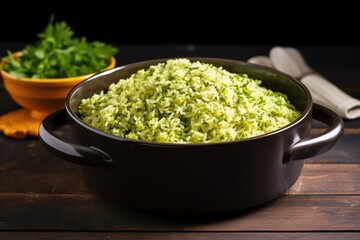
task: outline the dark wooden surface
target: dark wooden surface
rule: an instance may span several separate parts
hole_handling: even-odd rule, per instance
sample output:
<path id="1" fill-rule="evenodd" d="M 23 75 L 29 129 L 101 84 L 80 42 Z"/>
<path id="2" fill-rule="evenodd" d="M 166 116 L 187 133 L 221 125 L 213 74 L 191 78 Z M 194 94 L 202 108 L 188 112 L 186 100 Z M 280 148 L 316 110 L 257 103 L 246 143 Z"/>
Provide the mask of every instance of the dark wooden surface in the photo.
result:
<path id="1" fill-rule="evenodd" d="M 304 160 L 306 164 L 298 181 L 281 197 L 261 206 L 241 212 L 211 216 L 179 216 L 159 215 L 126 208 L 106 201 L 94 195 L 83 182 L 78 166 L 64 161 L 47 152 L 37 139 L 16 140 L 7 138 L 0 134 L 0 239 L 188 239 L 355 239 L 360 239 L 360 119 L 345 121 L 346 129 L 344 135 L 335 147 L 320 156 Z M 255 55 L 268 53 L 270 46 L 256 46 L 176 45 L 119 45 L 118 65 L 148 59 L 163 57 L 201 56 L 229 58 L 243 60 Z M 345 91 L 360 99 L 360 47 L 299 47 L 311 65 Z M 19 107 L 10 99 L 0 81 L 0 115 Z M 22 43 L 0 43 L 0 56 L 6 55 L 6 49 L 15 50 L 22 48 Z M 325 127 L 314 121 L 314 134 L 321 132 Z"/>

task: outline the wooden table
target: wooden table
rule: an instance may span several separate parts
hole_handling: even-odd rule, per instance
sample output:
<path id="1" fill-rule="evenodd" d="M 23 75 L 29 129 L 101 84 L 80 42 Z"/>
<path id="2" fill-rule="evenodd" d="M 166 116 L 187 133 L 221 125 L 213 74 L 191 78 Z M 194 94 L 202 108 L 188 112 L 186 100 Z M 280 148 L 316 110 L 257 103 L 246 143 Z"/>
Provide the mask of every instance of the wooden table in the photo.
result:
<path id="1" fill-rule="evenodd" d="M 78 166 L 64 161 L 47 152 L 37 139 L 16 140 L 0 135 L 0 239 L 145 239 L 322 239 L 360 239 L 360 119 L 345 122 L 345 134 L 335 147 L 326 153 L 307 160 L 301 176 L 294 186 L 282 196 L 264 205 L 248 211 L 212 216 L 187 217 L 157 215 L 122 207 L 104 200 L 92 194 L 82 180 Z M 360 47 L 298 47 L 312 66 L 352 96 L 360 99 Z M 244 46 L 184 45 L 119 45 L 118 65 L 147 59 L 163 57 L 199 56 L 230 58 L 244 60 L 258 54 L 267 54 L 270 46 Z M 0 114 L 19 108 L 10 98 L 1 83 L 0 88 Z M 16 50 L 21 48 L 24 44 L 0 43 L 1 56 L 5 55 L 7 49 Z M 322 131 L 322 126 L 315 123 L 314 133 Z"/>

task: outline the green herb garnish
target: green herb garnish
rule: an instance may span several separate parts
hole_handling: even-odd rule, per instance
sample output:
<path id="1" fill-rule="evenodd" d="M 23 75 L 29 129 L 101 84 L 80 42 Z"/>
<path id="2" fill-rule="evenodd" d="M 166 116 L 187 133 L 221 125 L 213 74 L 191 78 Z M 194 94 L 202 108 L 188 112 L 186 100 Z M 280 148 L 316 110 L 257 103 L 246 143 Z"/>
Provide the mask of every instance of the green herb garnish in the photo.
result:
<path id="1" fill-rule="evenodd" d="M 5 63 L 2 68 L 10 74 L 17 77 L 40 78 L 38 79 L 53 78 L 59 78 L 79 76 L 85 75 L 99 71 L 105 68 L 108 64 L 108 59 L 119 51 L 111 46 L 98 41 L 88 42 L 85 37 L 77 38 L 73 37 L 73 32 L 66 22 L 53 23 L 53 16 L 48 25 L 42 33 L 38 34 L 39 40 L 32 45 L 27 45 L 23 51 L 20 58 L 15 58 L 11 56 L 4 59 Z"/>

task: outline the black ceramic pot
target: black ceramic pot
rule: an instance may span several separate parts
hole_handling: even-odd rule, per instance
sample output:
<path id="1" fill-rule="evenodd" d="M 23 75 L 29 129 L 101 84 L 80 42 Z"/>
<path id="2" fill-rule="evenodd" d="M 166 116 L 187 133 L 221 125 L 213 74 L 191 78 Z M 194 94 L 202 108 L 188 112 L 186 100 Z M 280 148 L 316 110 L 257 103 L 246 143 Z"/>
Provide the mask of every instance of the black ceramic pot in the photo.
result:
<path id="1" fill-rule="evenodd" d="M 301 173 L 304 163 L 301 159 L 311 157 L 329 150 L 343 134 L 343 123 L 340 117 L 328 109 L 314 104 L 307 88 L 298 81 L 275 70 L 232 60 L 204 58 L 192 58 L 223 67 L 232 72 L 244 72 L 251 76 L 262 80 L 264 86 L 287 94 L 290 100 L 302 114 L 295 122 L 274 132 L 244 140 L 221 143 L 201 144 L 170 144 L 132 140 L 107 134 L 84 123 L 78 116 L 78 106 L 81 100 L 106 89 L 110 84 L 116 82 L 121 78 L 126 78 L 136 71 L 166 60 L 155 60 L 137 63 L 109 70 L 91 77 L 72 89 L 66 100 L 66 108 L 50 115 L 42 122 L 39 131 L 40 139 L 51 152 L 68 161 L 81 165 L 84 179 L 94 192 L 127 206 L 161 212 L 174 213 L 209 213 L 233 211 L 250 207 L 264 203 L 281 195 L 295 183 Z M 310 136 L 311 124 L 313 118 L 328 125 L 328 129 L 318 136 Z M 54 131 L 68 123 L 71 143 L 62 140 L 55 136 Z"/>

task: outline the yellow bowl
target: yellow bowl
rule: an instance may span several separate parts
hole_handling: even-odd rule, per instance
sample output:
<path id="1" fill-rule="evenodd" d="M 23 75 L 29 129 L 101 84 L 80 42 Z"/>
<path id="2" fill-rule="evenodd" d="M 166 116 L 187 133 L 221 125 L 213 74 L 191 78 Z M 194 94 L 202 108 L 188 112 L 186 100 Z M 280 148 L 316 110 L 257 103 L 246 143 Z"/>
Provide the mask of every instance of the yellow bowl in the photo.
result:
<path id="1" fill-rule="evenodd" d="M 3 62 L 0 63 L 1 74 L 5 88 L 11 97 L 16 103 L 25 108 L 19 111 L 9 113 L 0 117 L 0 131 L 3 131 L 5 135 L 16 138 L 23 138 L 29 135 L 32 136 L 37 136 L 37 129 L 42 119 L 50 113 L 55 111 L 64 107 L 64 103 L 68 93 L 75 85 L 96 73 L 81 76 L 64 78 L 44 79 L 18 78 L 11 75 L 2 69 Z M 107 70 L 115 67 L 116 61 L 114 57 L 110 57 L 108 66 L 102 70 Z M 12 55 L 16 57 L 21 57 L 21 52 L 17 52 Z M 32 125 L 26 131 L 24 125 Z"/>

